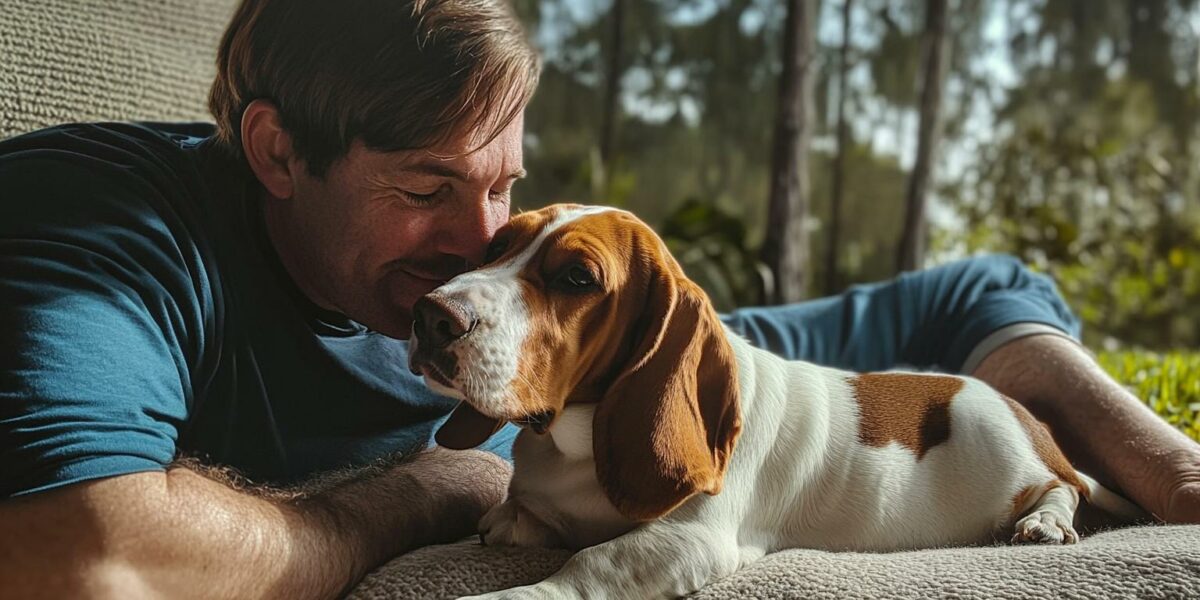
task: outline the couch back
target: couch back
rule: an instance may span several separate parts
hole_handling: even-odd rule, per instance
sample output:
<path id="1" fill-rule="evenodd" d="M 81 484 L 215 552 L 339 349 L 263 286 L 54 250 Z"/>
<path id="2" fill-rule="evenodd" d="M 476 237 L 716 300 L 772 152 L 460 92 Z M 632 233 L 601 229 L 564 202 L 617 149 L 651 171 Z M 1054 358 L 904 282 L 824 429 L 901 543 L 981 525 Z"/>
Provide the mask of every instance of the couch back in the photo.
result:
<path id="1" fill-rule="evenodd" d="M 76 121 L 133 120 L 211 120 L 206 107 L 208 89 L 215 72 L 215 48 L 238 0 L 0 0 L 0 139 L 55 124 Z"/>

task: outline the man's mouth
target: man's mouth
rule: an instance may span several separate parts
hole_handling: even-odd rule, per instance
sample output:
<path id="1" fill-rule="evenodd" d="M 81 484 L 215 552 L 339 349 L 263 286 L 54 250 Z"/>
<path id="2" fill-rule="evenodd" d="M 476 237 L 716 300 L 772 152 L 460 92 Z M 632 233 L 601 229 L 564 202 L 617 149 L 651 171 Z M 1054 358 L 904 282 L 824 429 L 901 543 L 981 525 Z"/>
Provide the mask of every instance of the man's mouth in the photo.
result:
<path id="1" fill-rule="evenodd" d="M 447 282 L 452 276 L 446 277 L 448 276 L 436 275 L 416 272 L 402 268 L 399 270 L 410 278 L 431 284 L 431 285 L 439 287 Z"/>
<path id="2" fill-rule="evenodd" d="M 410 278 L 438 285 L 442 285 L 467 270 L 467 264 L 460 258 L 447 258 L 440 260 L 418 262 L 406 261 L 397 261 L 391 265 L 393 269 L 402 273 Z"/>

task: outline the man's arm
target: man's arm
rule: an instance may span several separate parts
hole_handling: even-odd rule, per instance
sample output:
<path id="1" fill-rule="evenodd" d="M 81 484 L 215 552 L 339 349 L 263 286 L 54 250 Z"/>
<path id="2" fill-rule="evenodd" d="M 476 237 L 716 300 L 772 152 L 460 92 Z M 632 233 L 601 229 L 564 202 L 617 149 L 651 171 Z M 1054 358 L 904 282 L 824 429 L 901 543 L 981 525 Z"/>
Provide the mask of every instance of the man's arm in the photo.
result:
<path id="1" fill-rule="evenodd" d="M 383 467 L 315 492 L 255 492 L 229 485 L 189 468 L 175 466 L 164 472 L 137 473 L 82 483 L 0 502 L 0 576 L 6 596 L 25 598 L 149 597 L 328 598 L 344 593 L 374 567 L 396 554 L 430 543 L 453 541 L 474 532 L 481 514 L 504 497 L 510 472 L 508 463 L 485 452 L 432 449 L 390 467 Z"/>

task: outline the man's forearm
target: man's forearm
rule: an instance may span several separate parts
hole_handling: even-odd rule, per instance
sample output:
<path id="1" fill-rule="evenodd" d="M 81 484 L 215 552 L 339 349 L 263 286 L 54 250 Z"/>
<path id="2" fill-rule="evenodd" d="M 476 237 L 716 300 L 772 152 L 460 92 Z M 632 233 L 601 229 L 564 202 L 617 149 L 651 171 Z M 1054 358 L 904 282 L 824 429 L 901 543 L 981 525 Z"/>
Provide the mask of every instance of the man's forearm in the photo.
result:
<path id="1" fill-rule="evenodd" d="M 480 513 L 503 496 L 507 466 L 499 459 L 439 451 L 422 454 L 397 466 L 381 468 L 315 492 L 255 494 L 187 468 L 173 468 L 164 473 L 142 473 L 82 484 L 0 503 L 0 581 L 18 597 L 104 597 L 111 596 L 328 598 L 346 591 L 370 569 L 391 556 L 422 544 L 455 539 L 473 531 Z"/>
<path id="2" fill-rule="evenodd" d="M 487 509 L 504 500 L 512 468 L 502 459 L 484 452 L 436 449 L 418 455 L 398 466 L 373 468 L 352 473 L 350 479 L 331 485 L 313 482 L 323 489 L 311 491 L 292 505 L 308 518 L 315 520 L 320 531 L 332 533 L 333 543 L 347 545 L 354 563 L 348 566 L 354 575 L 351 584 L 388 558 L 421 546 L 460 539 L 476 532 L 479 520 Z"/>
<path id="3" fill-rule="evenodd" d="M 1170 522 L 1200 522 L 1200 446 L 1157 416 L 1137 398 L 1106 374 L 1078 343 L 1056 335 L 1033 335 L 1009 342 L 989 354 L 971 374 L 1020 402 L 1049 427 L 1055 439 L 1076 466 L 1110 485 L 1114 485 L 1157 517 Z"/>

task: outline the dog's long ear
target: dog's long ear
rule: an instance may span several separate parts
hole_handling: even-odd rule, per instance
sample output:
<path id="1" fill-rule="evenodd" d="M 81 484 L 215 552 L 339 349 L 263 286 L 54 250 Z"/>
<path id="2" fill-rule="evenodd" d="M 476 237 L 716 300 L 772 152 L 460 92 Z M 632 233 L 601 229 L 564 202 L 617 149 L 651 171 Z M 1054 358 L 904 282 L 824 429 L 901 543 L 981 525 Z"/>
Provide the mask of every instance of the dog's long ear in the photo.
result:
<path id="1" fill-rule="evenodd" d="M 673 260 L 667 257 L 652 267 L 646 283 L 647 303 L 638 325 L 644 331 L 625 367 L 601 400 L 594 417 L 593 442 L 598 478 L 612 504 L 626 517 L 640 522 L 665 515 L 696 493 L 718 494 L 741 426 L 736 364 L 721 325 L 702 290 L 685 278 Z"/>

